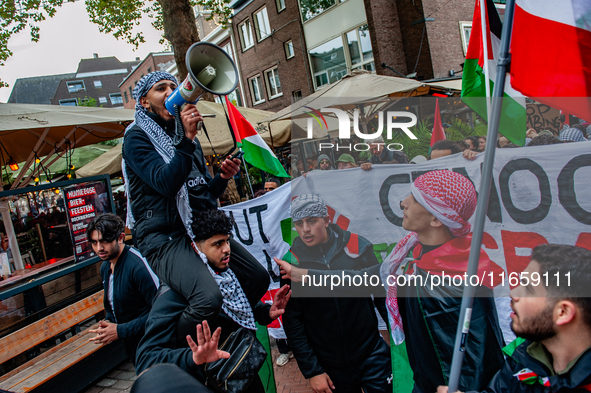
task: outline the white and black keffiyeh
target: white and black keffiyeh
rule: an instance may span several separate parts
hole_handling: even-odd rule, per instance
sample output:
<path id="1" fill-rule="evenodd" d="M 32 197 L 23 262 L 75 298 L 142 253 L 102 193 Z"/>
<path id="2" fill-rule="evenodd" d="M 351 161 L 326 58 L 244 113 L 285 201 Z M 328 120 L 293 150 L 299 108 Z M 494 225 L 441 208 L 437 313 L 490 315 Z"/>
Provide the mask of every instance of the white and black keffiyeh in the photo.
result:
<path id="1" fill-rule="evenodd" d="M 308 217 L 324 217 L 328 216 L 328 210 L 323 200 L 318 195 L 312 194 L 303 194 L 294 199 L 291 204 L 291 216 L 293 221 L 298 221 Z"/>
<path id="2" fill-rule="evenodd" d="M 126 131 L 137 124 L 148 136 L 155 148 L 166 164 L 170 162 L 174 156 L 175 150 L 172 140 L 160 126 L 152 119 L 147 114 L 147 109 L 140 104 L 140 98 L 145 96 L 155 83 L 162 80 L 169 80 L 178 83 L 175 77 L 167 72 L 159 71 L 155 71 L 141 78 L 133 91 L 133 96 L 136 101 L 135 121 L 129 125 Z M 176 201 L 177 209 L 188 234 L 192 240 L 194 236 L 191 227 L 191 210 L 189 202 L 187 186 L 183 185 L 176 196 Z M 126 224 L 128 228 L 133 229 L 135 222 L 131 208 L 128 177 L 125 167 L 125 161 L 123 158 L 122 163 L 122 170 L 125 181 L 125 190 L 127 198 L 127 217 Z"/>
<path id="3" fill-rule="evenodd" d="M 229 269 L 224 272 L 216 273 L 207 262 L 207 256 L 203 253 L 194 244 L 194 248 L 211 273 L 217 284 L 221 292 L 223 298 L 222 309 L 228 316 L 242 327 L 252 330 L 256 330 L 254 315 L 249 302 L 235 274 Z"/>

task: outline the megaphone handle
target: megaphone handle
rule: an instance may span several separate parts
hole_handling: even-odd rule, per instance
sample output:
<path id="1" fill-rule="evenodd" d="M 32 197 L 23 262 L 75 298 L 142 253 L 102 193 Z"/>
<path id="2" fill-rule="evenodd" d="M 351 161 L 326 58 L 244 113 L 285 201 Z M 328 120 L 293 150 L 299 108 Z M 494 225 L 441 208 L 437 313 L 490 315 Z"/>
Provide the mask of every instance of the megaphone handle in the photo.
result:
<path id="1" fill-rule="evenodd" d="M 176 146 L 181 143 L 185 134 L 184 126 L 183 126 L 180 115 L 180 106 L 175 104 L 174 105 L 175 129 L 175 133 L 173 139 L 173 145 Z"/>

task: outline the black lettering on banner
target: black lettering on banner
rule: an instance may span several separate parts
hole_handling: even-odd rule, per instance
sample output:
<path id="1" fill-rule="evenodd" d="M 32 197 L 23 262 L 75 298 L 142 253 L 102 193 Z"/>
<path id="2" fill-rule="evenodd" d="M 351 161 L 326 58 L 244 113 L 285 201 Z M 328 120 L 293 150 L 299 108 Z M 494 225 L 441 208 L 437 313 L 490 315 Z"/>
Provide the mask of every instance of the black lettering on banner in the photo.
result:
<path id="1" fill-rule="evenodd" d="M 565 166 L 560 173 L 557 180 L 558 186 L 559 201 L 572 218 L 585 225 L 591 225 L 591 212 L 584 210 L 577 201 L 577 196 L 575 191 L 574 176 L 577 170 L 582 167 L 591 166 L 591 154 L 584 154 L 576 157 L 570 160 Z"/>
<path id="2" fill-rule="evenodd" d="M 274 282 L 278 282 L 280 281 L 280 277 L 274 273 L 273 268 L 273 263 L 270 257 L 265 249 L 262 250 L 265 256 L 267 263 L 267 270 L 269 274 L 273 281 Z"/>
<path id="3" fill-rule="evenodd" d="M 410 178 L 409 174 L 395 174 L 397 175 L 392 175 L 385 179 L 379 191 L 379 198 L 381 207 L 384 214 L 388 221 L 397 226 L 402 227 L 402 218 L 396 215 L 393 211 L 389 203 L 388 195 L 391 187 L 396 184 L 406 184 L 410 183 Z M 399 207 L 397 203 L 397 210 Z"/>
<path id="4" fill-rule="evenodd" d="M 420 176 L 424 174 L 436 170 L 434 169 L 435 170 L 431 170 L 413 171 L 411 172 L 412 182 L 413 182 Z"/>
<path id="5" fill-rule="evenodd" d="M 500 201 L 494 180 L 493 179 L 491 186 L 487 211 L 487 216 L 491 222 L 502 223 L 502 213 L 501 208 Z M 465 167 L 459 167 L 457 168 L 452 168 L 452 172 L 453 171 L 462 175 L 468 179 L 472 183 L 475 188 L 478 198 L 478 190 L 472 180 L 469 176 L 467 172 Z M 481 164 L 481 174 L 483 164 Z"/>
<path id="6" fill-rule="evenodd" d="M 264 232 L 263 227 L 262 221 L 261 212 L 267 210 L 267 204 L 263 204 L 265 205 L 261 205 L 250 208 L 249 210 L 249 214 L 256 213 L 259 231 L 261 238 L 264 243 L 269 243 L 269 241 Z"/>
<path id="7" fill-rule="evenodd" d="M 243 213 L 245 222 L 248 230 L 248 235 L 249 235 L 248 239 L 243 239 L 241 236 L 239 229 L 235 220 L 234 221 L 234 216 L 232 211 L 229 212 L 231 217 L 232 217 L 234 229 L 236 236 L 240 241 L 242 243 L 245 245 L 252 245 L 253 243 L 253 237 L 248 218 L 247 214 L 246 209 L 243 209 Z"/>
<path id="8" fill-rule="evenodd" d="M 521 224 L 533 224 L 542 221 L 548 214 L 551 206 L 552 198 L 548 176 L 540 165 L 528 158 L 523 158 L 511 161 L 505 165 L 500 174 L 499 178 L 499 182 L 502 200 L 506 210 L 514 221 Z M 509 180 L 512 174 L 523 170 L 530 171 L 538 179 L 541 198 L 539 205 L 533 209 L 527 211 L 519 209 L 513 203 L 509 186 Z"/>

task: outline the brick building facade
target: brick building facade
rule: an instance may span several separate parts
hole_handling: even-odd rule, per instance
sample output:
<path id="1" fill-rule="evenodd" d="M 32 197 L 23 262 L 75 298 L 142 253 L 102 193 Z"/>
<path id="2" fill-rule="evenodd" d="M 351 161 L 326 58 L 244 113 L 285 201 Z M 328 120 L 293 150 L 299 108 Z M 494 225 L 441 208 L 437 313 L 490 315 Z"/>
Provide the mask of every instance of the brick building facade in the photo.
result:
<path id="1" fill-rule="evenodd" d="M 159 53 L 151 53 L 134 68 L 132 72 L 123 79 L 118 86 L 119 89 L 122 96 L 124 108 L 129 109 L 135 109 L 135 101 L 133 98 L 132 93 L 133 89 L 141 77 L 153 71 L 164 71 L 174 63 L 174 55 L 170 52 L 163 52 Z"/>
<path id="2" fill-rule="evenodd" d="M 238 0 L 230 5 L 235 10 L 232 19 L 232 30 L 244 91 L 245 106 L 276 112 L 290 105 L 292 101 L 308 95 L 314 91 L 309 69 L 308 61 L 297 0 Z"/>
<path id="3" fill-rule="evenodd" d="M 364 2 L 375 60 L 377 74 L 398 76 L 416 73 L 415 79 L 421 80 L 450 77 L 461 72 L 465 58 L 465 54 L 474 8 L 474 0 L 461 0 L 450 3 L 440 0 L 364 0 Z M 382 67 L 383 63 L 400 73 Z"/>
<path id="4" fill-rule="evenodd" d="M 92 59 L 82 59 L 79 64 L 76 74 L 73 78 L 62 79 L 57 88 L 55 94 L 51 100 L 51 104 L 56 105 L 78 105 L 78 99 L 83 100 L 87 98 L 92 98 L 97 100 L 97 105 L 108 108 L 111 107 L 123 107 L 123 99 L 118 86 L 128 73 L 140 62 L 138 57 L 135 61 L 125 62 L 121 62 L 115 57 L 107 57 L 101 58 L 96 53 Z"/>

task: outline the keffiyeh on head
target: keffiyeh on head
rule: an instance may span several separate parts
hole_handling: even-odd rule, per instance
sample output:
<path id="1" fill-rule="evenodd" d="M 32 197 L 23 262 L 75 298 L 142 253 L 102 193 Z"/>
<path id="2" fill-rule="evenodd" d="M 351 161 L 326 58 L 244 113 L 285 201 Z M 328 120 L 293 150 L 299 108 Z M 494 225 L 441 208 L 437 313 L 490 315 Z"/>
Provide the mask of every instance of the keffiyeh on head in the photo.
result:
<path id="1" fill-rule="evenodd" d="M 584 136 L 582 131 L 577 128 L 569 128 L 561 131 L 559 135 L 559 139 L 562 141 L 567 141 L 578 142 L 587 141 Z"/>
<path id="2" fill-rule="evenodd" d="M 171 74 L 167 72 L 161 71 L 155 71 L 148 74 L 141 78 L 133 90 L 132 96 L 136 102 L 136 110 L 139 109 L 138 106 L 143 107 L 139 104 L 140 98 L 146 96 L 149 90 L 158 82 L 162 80 L 169 80 L 173 82 L 178 85 L 177 79 Z"/>
<path id="3" fill-rule="evenodd" d="M 472 183 L 464 176 L 458 173 L 447 170 L 431 171 L 418 177 L 411 186 L 411 191 L 417 202 L 438 219 L 446 226 L 455 237 L 460 237 L 464 236 L 470 232 L 471 227 L 468 221 L 475 211 L 477 202 L 476 192 Z"/>
<path id="4" fill-rule="evenodd" d="M 310 217 L 326 217 L 328 214 L 328 210 L 323 200 L 318 195 L 310 194 L 305 194 L 295 198 L 291 204 L 291 216 L 293 221 L 298 221 Z"/>
<path id="5" fill-rule="evenodd" d="M 463 237 L 469 233 L 471 227 L 468 221 L 475 211 L 477 201 L 476 192 L 472 183 L 463 175 L 447 170 L 437 170 L 419 176 L 411 186 L 411 191 L 416 201 L 445 225 L 455 237 Z M 412 232 L 398 242 L 391 254 L 387 256 L 381 267 L 381 274 L 383 282 L 393 283 L 387 280 L 388 275 L 395 275 L 396 271 L 411 249 L 419 243 L 417 232 Z M 391 329 L 392 339 L 397 345 L 404 341 L 404 335 L 401 316 L 398 307 L 396 280 L 392 280 L 394 285 L 388 286 L 388 293 L 386 301 Z"/>

